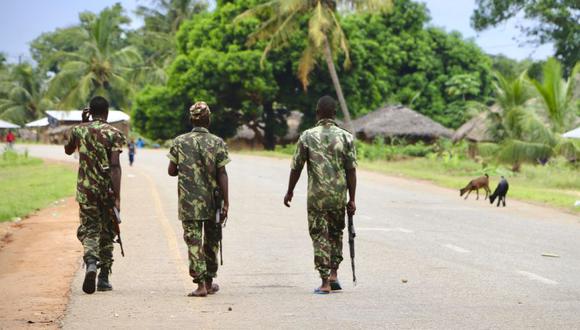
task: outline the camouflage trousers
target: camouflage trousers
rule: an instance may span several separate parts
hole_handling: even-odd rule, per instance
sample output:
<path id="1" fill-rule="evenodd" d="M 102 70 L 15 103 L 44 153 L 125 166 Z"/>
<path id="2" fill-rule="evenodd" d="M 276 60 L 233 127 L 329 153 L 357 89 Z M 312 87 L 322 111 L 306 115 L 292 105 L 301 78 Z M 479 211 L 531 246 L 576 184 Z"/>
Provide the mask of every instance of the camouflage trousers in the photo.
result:
<path id="1" fill-rule="evenodd" d="M 329 210 L 324 210 L 308 209 L 308 216 L 309 233 L 313 243 L 314 253 L 314 261 L 316 270 L 320 273 L 321 278 L 329 278 L 331 270 L 337 270 L 343 259 L 342 254 L 342 247 L 343 231 L 345 227 L 345 209 Z"/>
<path id="2" fill-rule="evenodd" d="M 217 276 L 218 265 L 219 237 L 218 226 L 210 221 L 182 221 L 182 225 L 184 230 L 184 239 L 187 245 L 189 262 L 189 271 L 194 283 L 202 283 Z"/>
<path id="3" fill-rule="evenodd" d="M 80 225 L 77 231 L 77 237 L 82 244 L 84 249 L 84 256 L 83 258 L 86 264 L 89 260 L 95 260 L 99 263 L 100 267 L 107 267 L 110 269 L 113 262 L 113 243 L 115 235 L 112 222 L 114 215 L 112 209 L 101 204 L 79 204 L 80 208 Z"/>

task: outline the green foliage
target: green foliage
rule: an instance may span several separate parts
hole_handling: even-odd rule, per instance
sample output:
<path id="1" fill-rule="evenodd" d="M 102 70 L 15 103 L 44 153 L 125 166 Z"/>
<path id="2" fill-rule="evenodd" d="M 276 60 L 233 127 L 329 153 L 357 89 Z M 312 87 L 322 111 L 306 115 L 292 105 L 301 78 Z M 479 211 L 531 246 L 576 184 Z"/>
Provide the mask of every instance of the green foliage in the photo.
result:
<path id="1" fill-rule="evenodd" d="M 575 85 L 575 77 L 580 71 L 580 62 L 575 66 L 569 79 L 564 80 L 560 63 L 552 57 L 543 66 L 543 81 L 532 80 L 536 90 L 540 96 L 540 98 L 555 133 L 562 133 L 569 129 L 575 128 L 575 120 L 580 113 L 580 108 L 578 102 L 574 97 Z"/>
<path id="2" fill-rule="evenodd" d="M 118 4 L 112 7 L 104 9 L 97 17 L 88 14 L 87 23 L 83 28 L 86 35 L 86 42 L 75 52 L 64 52 L 60 55 L 65 61 L 56 75 L 51 81 L 48 92 L 49 96 L 58 98 L 60 108 L 81 108 L 89 101 L 92 96 L 99 95 L 107 97 L 114 108 L 129 108 L 132 94 L 135 86 L 131 80 L 134 71 L 142 62 L 141 56 L 133 46 L 128 46 L 123 26 L 130 22 L 128 18 L 124 16 L 122 7 Z"/>
<path id="3" fill-rule="evenodd" d="M 450 95 L 446 83 L 454 77 L 469 77 L 469 89 L 466 93 L 466 99 L 485 102 L 492 92 L 491 61 L 474 42 L 464 40 L 459 33 L 448 33 L 436 28 L 426 27 L 429 21 L 429 16 L 424 4 L 406 0 L 396 1 L 392 12 L 388 14 L 367 14 L 349 15 L 343 18 L 342 25 L 349 38 L 350 52 L 352 64 L 350 70 L 339 70 L 349 109 L 358 116 L 373 111 L 389 102 L 402 103 L 432 118 L 448 127 L 456 128 L 468 119 L 466 101 L 454 94 Z M 322 94 L 328 87 L 326 80 L 314 79 L 310 91 L 315 94 Z M 321 73 L 315 76 L 322 77 Z"/>
<path id="4" fill-rule="evenodd" d="M 473 27 L 478 31 L 497 26 L 523 13 L 524 18 L 531 20 L 532 24 L 521 24 L 520 28 L 530 41 L 537 44 L 554 43 L 557 57 L 563 62 L 566 71 L 568 74 L 580 59 L 580 28 L 578 23 L 580 19 L 579 12 L 580 8 L 577 0 L 476 0 L 476 8 L 471 19 Z"/>
<path id="5" fill-rule="evenodd" d="M 24 216 L 38 209 L 46 206 L 50 203 L 61 198 L 73 195 L 75 188 L 75 174 L 73 170 L 67 167 L 58 165 L 44 164 L 40 159 L 30 158 L 24 155 L 18 155 L 11 151 L 3 153 L 0 157 L 0 194 L 3 199 L 0 205 L 0 222 Z"/>
<path id="6" fill-rule="evenodd" d="M 285 107 L 276 107 L 275 100 L 280 98 L 276 75 L 286 76 L 290 62 L 288 58 L 279 62 L 260 64 L 263 50 L 257 46 L 246 46 L 246 40 L 253 28 L 252 23 L 238 25 L 233 23 L 234 18 L 247 8 L 248 2 L 240 1 L 233 3 L 225 3 L 211 13 L 201 13 L 184 23 L 177 36 L 178 55 L 170 67 L 168 85 L 157 89 L 146 89 L 140 94 L 134 113 L 137 128 L 149 136 L 155 138 L 167 138 L 183 132 L 189 127 L 186 109 L 194 102 L 201 99 L 209 104 L 212 111 L 212 130 L 224 138 L 233 136 L 240 125 L 244 124 L 261 136 L 264 129 L 266 137 L 270 134 L 284 135 L 285 130 L 276 130 L 278 124 L 284 122 Z M 153 126 L 147 123 L 160 117 L 172 119 L 158 122 Z M 169 102 L 172 106 L 166 107 Z"/>
<path id="7" fill-rule="evenodd" d="M 46 110 L 53 104 L 45 96 L 46 88 L 42 73 L 37 69 L 33 68 L 29 63 L 10 66 L 6 72 L 0 74 L 0 117 L 10 121 L 21 125 L 29 121 L 34 120 L 41 116 L 44 110 Z"/>

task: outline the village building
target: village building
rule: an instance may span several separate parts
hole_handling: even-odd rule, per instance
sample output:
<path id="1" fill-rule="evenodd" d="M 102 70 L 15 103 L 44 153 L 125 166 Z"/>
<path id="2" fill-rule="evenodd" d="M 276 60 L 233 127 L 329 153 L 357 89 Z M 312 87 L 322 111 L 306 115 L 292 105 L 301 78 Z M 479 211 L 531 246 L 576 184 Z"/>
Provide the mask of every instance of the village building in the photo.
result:
<path id="1" fill-rule="evenodd" d="M 35 135 L 30 135 L 32 140 L 40 141 L 44 143 L 61 144 L 65 143 L 68 138 L 70 129 L 74 126 L 82 122 L 82 111 L 78 110 L 63 111 L 59 110 L 45 110 L 46 117 L 36 120 L 25 125 L 27 130 L 33 131 Z M 115 110 L 109 110 L 108 122 L 122 132 L 127 136 L 130 129 L 130 116 L 121 111 Z"/>
<path id="2" fill-rule="evenodd" d="M 453 135 L 453 131 L 425 116 L 413 110 L 401 105 L 395 105 L 393 106 L 387 106 L 367 114 L 353 121 L 353 125 L 357 138 L 367 142 L 371 142 L 376 138 L 383 138 L 387 140 L 399 139 L 411 142 L 423 141 L 429 143 L 433 142 L 440 138 L 451 138 Z"/>

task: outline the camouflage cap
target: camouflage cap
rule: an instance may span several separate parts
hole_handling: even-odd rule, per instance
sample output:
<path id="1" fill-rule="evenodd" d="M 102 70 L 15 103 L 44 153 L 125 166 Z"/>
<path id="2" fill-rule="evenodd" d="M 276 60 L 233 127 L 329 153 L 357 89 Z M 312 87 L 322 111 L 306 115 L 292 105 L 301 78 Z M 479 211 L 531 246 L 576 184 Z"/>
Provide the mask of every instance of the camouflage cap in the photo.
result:
<path id="1" fill-rule="evenodd" d="M 204 102 L 196 102 L 195 104 L 190 107 L 189 111 L 192 119 L 197 120 L 209 115 L 211 112 L 209 106 Z"/>

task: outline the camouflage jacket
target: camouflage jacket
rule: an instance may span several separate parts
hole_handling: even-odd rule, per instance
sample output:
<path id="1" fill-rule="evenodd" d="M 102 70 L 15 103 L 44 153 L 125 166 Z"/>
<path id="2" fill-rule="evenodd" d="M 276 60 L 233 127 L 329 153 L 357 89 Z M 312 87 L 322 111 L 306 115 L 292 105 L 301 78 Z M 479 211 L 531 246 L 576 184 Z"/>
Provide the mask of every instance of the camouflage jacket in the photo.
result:
<path id="1" fill-rule="evenodd" d="M 345 208 L 347 185 L 346 180 L 346 169 L 351 169 L 357 167 L 356 152 L 352 135 L 346 131 L 338 127 L 334 121 L 329 119 L 323 119 L 318 122 L 317 126 L 302 133 L 299 139 L 292 162 L 292 169 L 300 171 L 307 162 L 308 174 L 308 209 L 327 210 Z"/>
<path id="2" fill-rule="evenodd" d="M 122 152 L 126 140 L 123 134 L 113 126 L 101 120 L 95 120 L 91 122 L 82 123 L 72 128 L 69 143 L 73 143 L 77 146 L 79 153 L 79 166 L 77 182 L 77 188 L 76 201 L 82 204 L 91 204 L 100 203 L 110 197 L 110 192 L 112 188 L 110 173 L 110 159 L 112 151 L 117 151 Z"/>
<path id="3" fill-rule="evenodd" d="M 216 178 L 217 169 L 223 167 L 230 162 L 226 144 L 222 139 L 212 134 L 206 128 L 195 127 L 192 131 L 175 138 L 167 156 L 170 160 L 178 166 L 178 185 L 179 217 L 180 221 L 193 220 L 208 220 L 215 217 L 215 208 L 213 197 L 214 189 L 218 186 Z"/>

